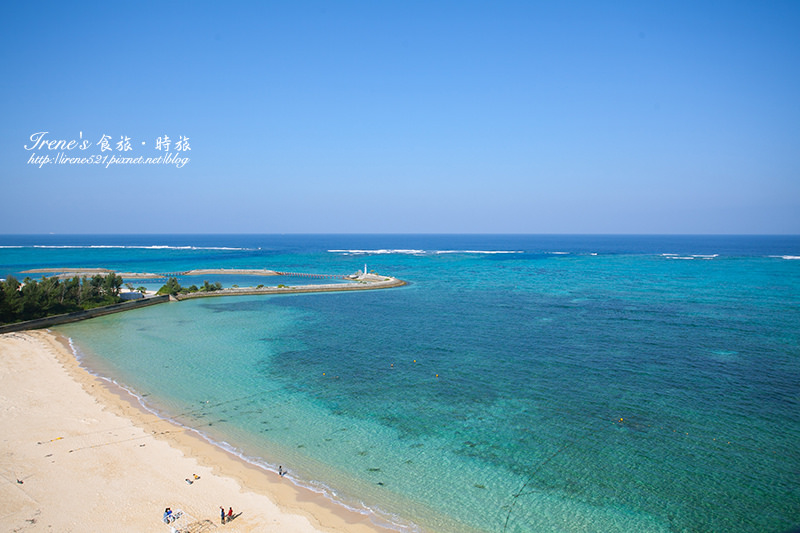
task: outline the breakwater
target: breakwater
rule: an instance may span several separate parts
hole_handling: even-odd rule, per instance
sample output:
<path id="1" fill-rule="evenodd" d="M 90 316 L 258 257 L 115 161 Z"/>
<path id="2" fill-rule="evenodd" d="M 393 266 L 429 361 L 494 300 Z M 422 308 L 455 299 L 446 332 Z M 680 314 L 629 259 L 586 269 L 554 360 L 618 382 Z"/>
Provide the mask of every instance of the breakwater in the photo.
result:
<path id="1" fill-rule="evenodd" d="M 228 288 L 215 291 L 206 291 L 183 294 L 179 294 L 174 297 L 179 300 L 208 297 L 222 296 L 284 294 L 352 291 L 383 289 L 404 286 L 407 282 L 394 278 L 387 278 L 380 281 L 362 281 L 344 284 L 331 284 L 296 286 L 251 288 Z"/>
<path id="2" fill-rule="evenodd" d="M 155 296 L 137 300 L 133 300 L 96 308 L 10 324 L 0 326 L 0 334 L 36 329 L 40 329 L 110 314 L 167 302 L 173 300 L 179 301 L 189 299 L 209 297 L 257 295 L 288 294 L 353 291 L 383 289 L 404 286 L 407 282 L 391 277 L 378 279 L 362 280 L 346 283 L 294 286 L 227 288 L 214 291 L 203 291 L 184 294 Z"/>

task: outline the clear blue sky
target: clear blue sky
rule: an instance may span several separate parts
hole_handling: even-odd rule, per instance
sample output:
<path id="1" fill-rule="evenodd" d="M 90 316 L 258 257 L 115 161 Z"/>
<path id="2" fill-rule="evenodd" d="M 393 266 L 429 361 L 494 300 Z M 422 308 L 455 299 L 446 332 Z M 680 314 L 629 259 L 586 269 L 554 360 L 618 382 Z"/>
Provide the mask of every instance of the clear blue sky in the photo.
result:
<path id="1" fill-rule="evenodd" d="M 4 192 L 0 217 L 1 233 L 350 233 L 800 233 L 800 1 L 598 2 L 412 2 L 220 2 L 3 2 L 0 14 L 0 183 Z M 30 165 L 30 155 L 158 157 L 157 137 L 190 138 L 187 165 Z M 32 134 L 45 130 L 49 139 L 87 139 L 94 144 L 86 150 L 25 150 Z M 131 152 L 103 151 L 95 143 L 104 135 L 131 138 Z"/>

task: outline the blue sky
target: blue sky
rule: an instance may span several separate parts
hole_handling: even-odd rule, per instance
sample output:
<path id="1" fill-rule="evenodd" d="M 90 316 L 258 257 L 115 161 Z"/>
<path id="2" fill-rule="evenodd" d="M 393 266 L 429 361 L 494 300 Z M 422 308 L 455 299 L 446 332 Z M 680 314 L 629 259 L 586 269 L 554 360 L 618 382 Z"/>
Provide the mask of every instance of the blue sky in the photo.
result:
<path id="1" fill-rule="evenodd" d="M 800 2 L 369 2 L 3 3 L 0 10 L 0 184 L 5 192 L 0 227 L 8 233 L 800 233 Z M 190 139 L 187 165 L 33 164 L 31 155 L 158 157 L 154 141 L 161 136 Z M 87 150 L 26 150 L 32 134 L 44 131 L 51 140 L 90 140 Z M 112 137 L 112 151 L 102 152 L 97 143 L 104 134 Z M 115 142 L 129 136 L 132 151 L 114 151 Z"/>

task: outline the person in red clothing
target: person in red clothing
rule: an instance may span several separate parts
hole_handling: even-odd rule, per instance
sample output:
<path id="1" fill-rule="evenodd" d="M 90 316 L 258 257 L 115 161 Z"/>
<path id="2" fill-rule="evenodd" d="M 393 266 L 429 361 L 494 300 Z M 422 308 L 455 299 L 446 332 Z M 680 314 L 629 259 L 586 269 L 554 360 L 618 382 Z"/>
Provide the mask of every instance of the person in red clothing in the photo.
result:
<path id="1" fill-rule="evenodd" d="M 228 514 L 227 513 L 227 518 L 229 522 L 233 519 L 233 514 L 232 507 L 229 507 Z"/>

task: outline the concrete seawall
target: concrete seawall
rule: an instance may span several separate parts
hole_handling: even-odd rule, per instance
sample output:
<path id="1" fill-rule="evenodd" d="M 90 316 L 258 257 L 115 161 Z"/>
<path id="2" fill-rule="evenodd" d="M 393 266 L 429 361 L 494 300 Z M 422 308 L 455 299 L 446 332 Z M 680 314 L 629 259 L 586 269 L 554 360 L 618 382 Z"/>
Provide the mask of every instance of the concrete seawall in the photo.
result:
<path id="1" fill-rule="evenodd" d="M 407 282 L 394 278 L 388 278 L 378 281 L 359 281 L 347 283 L 311 285 L 284 287 L 244 288 L 229 288 L 216 291 L 207 291 L 176 295 L 174 297 L 166 295 L 134 300 L 97 308 L 10 324 L 0 326 L 0 334 L 28 330 L 39 329 L 125 311 L 171 301 L 197 298 L 227 296 L 290 294 L 330 292 L 359 291 L 383 289 L 404 286 Z"/>
<path id="2" fill-rule="evenodd" d="M 105 315 L 158 304 L 167 302 L 170 300 L 169 296 L 155 296 L 155 297 L 133 300 L 107 306 L 95 308 L 87 310 L 52 316 L 0 326 L 0 334 L 28 330 L 45 328 L 57 325 L 74 322 Z"/>
<path id="3" fill-rule="evenodd" d="M 253 295 L 286 294 L 351 291 L 364 290 L 374 290 L 404 286 L 407 282 L 394 278 L 390 278 L 384 281 L 357 282 L 349 283 L 282 287 L 246 288 L 231 288 L 214 291 L 180 294 L 174 297 L 178 300 L 209 297 L 224 296 Z"/>

